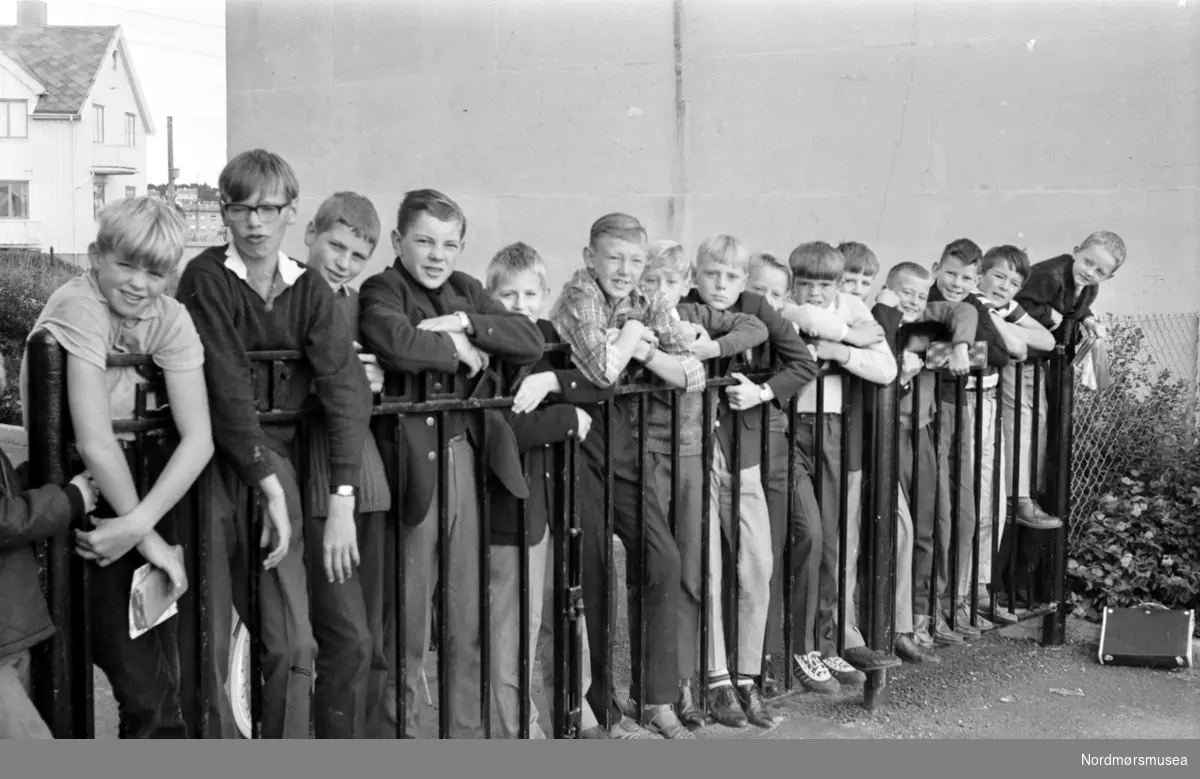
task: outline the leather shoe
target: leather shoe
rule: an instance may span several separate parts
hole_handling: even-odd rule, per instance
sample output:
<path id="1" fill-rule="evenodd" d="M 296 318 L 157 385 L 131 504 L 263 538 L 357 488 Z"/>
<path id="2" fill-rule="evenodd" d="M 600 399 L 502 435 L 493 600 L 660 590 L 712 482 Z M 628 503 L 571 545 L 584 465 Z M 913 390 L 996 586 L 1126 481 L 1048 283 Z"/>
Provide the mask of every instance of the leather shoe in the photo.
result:
<path id="1" fill-rule="evenodd" d="M 737 685 L 737 695 L 749 723 L 761 728 L 769 728 L 774 726 L 775 722 L 774 715 L 764 698 L 762 693 L 756 684 Z"/>
<path id="2" fill-rule="evenodd" d="M 696 702 L 695 687 L 694 683 L 690 678 L 680 681 L 680 690 L 678 702 L 676 708 L 678 717 L 684 726 L 692 729 L 703 727 L 706 723 L 705 715 Z"/>
<path id="3" fill-rule="evenodd" d="M 896 655 L 905 661 L 918 664 L 938 664 L 942 662 L 941 657 L 930 648 L 919 646 L 911 634 L 902 634 L 896 637 L 894 648 Z"/>
<path id="4" fill-rule="evenodd" d="M 709 698 L 708 703 L 709 713 L 715 722 L 730 728 L 741 728 L 746 727 L 748 720 L 732 684 L 723 684 L 709 690 Z"/>

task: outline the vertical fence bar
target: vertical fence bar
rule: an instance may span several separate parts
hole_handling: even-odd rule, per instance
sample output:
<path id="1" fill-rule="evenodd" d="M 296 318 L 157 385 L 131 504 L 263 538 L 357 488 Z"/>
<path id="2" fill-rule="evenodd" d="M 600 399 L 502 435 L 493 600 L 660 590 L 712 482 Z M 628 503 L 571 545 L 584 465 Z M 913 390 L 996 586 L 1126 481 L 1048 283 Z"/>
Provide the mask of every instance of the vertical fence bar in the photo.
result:
<path id="1" fill-rule="evenodd" d="M 584 635 L 586 617 L 585 604 L 582 594 L 582 541 L 583 531 L 581 525 L 579 493 L 580 441 L 576 439 L 567 444 L 566 482 L 569 486 L 570 506 L 567 516 L 570 522 L 569 527 L 568 565 L 566 573 L 568 577 L 569 592 L 567 617 L 570 625 L 570 640 L 568 649 L 569 673 L 565 678 L 569 679 L 569 715 L 565 721 L 567 738 L 579 738 L 584 700 L 582 685 L 582 643 Z"/>
<path id="2" fill-rule="evenodd" d="M 727 465 L 731 482 L 730 512 L 727 519 L 717 516 L 722 528 L 728 527 L 728 541 L 731 565 L 727 567 L 732 573 L 729 582 L 724 582 L 721 607 L 723 629 L 728 639 L 726 649 L 728 657 L 727 670 L 736 689 L 739 660 L 738 641 L 740 630 L 737 607 L 740 592 L 739 565 L 740 545 L 740 504 L 742 487 L 741 478 L 741 432 L 743 427 L 741 411 L 733 410 L 730 419 L 731 452 Z M 724 506 L 718 495 L 718 507 Z M 729 597 L 725 597 L 724 593 L 729 593 Z M 727 658 L 716 658 L 720 661 Z"/>
<path id="3" fill-rule="evenodd" d="M 448 490 L 449 466 L 446 461 L 453 458 L 447 438 L 447 428 L 446 412 L 438 411 L 436 415 L 436 434 L 437 446 L 435 459 L 438 464 L 436 492 L 438 504 L 437 561 L 438 581 L 442 591 L 437 603 L 438 617 L 438 676 L 437 680 L 439 735 L 440 740 L 448 738 L 452 720 L 452 699 L 450 674 L 448 624 L 449 619 L 448 608 L 447 585 L 449 574 L 449 545 L 448 541 L 449 525 Z"/>
<path id="4" fill-rule="evenodd" d="M 910 472 L 907 476 L 909 483 L 909 509 L 912 525 L 913 549 L 917 549 L 922 503 L 920 499 L 920 486 L 922 481 L 921 464 L 921 435 L 922 431 L 921 418 L 922 411 L 921 386 L 921 374 L 919 373 L 911 380 L 910 411 L 911 439 Z M 913 614 L 915 633 L 918 616 L 925 616 L 927 620 L 926 628 L 931 639 L 933 634 L 935 622 L 933 615 L 931 598 L 927 596 L 925 609 L 927 613 L 923 615 Z M 923 582 L 919 581 L 915 565 L 912 576 L 913 588 L 928 587 L 930 583 L 928 578 Z M 933 531 L 936 533 L 936 517 Z"/>
<path id="5" fill-rule="evenodd" d="M 488 463 L 488 438 L 486 412 L 481 410 L 479 416 L 479 441 L 476 451 L 476 481 L 480 486 L 477 492 L 479 511 L 478 587 L 479 591 L 479 633 L 481 657 L 480 670 L 480 721 L 484 739 L 491 739 L 491 660 L 492 654 L 490 625 L 491 621 L 490 587 L 490 502 L 487 495 Z M 519 629 L 523 631 L 518 646 L 524 653 L 519 667 L 527 671 L 528 658 L 525 650 L 527 643 L 528 605 L 528 549 L 525 545 L 525 504 L 521 500 L 518 555 L 519 567 Z M 441 576 L 442 608 L 443 618 L 449 614 L 449 593 L 448 578 Z M 526 716 L 522 726 L 523 738 L 527 738 L 528 725 Z M 527 695 L 518 709 L 523 712 L 528 708 Z M 448 675 L 444 666 L 439 668 L 439 679 Z M 447 708 L 447 699 L 438 702 L 441 710 Z M 522 696 L 527 693 L 527 687 L 521 687 Z M 522 463 L 522 474 L 528 472 Z"/>
<path id="6" fill-rule="evenodd" d="M 850 553 L 848 547 L 849 523 L 856 520 L 849 516 L 849 460 L 851 423 L 847 414 L 849 409 L 847 402 L 858 378 L 848 375 L 841 378 L 842 394 L 842 405 L 838 412 L 840 422 L 837 499 L 838 503 L 838 555 L 837 559 L 835 621 L 836 630 L 835 645 L 838 656 L 842 656 L 845 651 L 846 623 L 846 610 L 854 606 L 847 603 L 847 585 L 854 586 L 856 582 L 848 581 L 847 570 Z M 861 544 L 862 519 L 861 513 L 858 518 Z"/>
<path id="7" fill-rule="evenodd" d="M 1067 521 L 1070 515 L 1073 444 L 1074 377 L 1073 362 L 1076 341 L 1074 324 L 1069 322 L 1062 343 L 1056 347 L 1051 365 L 1056 385 L 1053 406 L 1055 412 L 1056 450 L 1054 458 L 1056 470 L 1054 500 L 1055 515 L 1063 521 L 1053 532 L 1053 554 L 1048 573 L 1050 580 L 1050 596 L 1055 608 L 1043 618 L 1042 642 L 1047 645 L 1059 646 L 1065 643 L 1066 623 L 1069 607 L 1065 597 Z"/>
<path id="8" fill-rule="evenodd" d="M 1044 491 L 1045 481 L 1040 470 L 1045 466 L 1040 455 L 1040 450 L 1044 443 L 1041 429 L 1044 421 L 1041 409 L 1043 401 L 1043 389 L 1045 381 L 1043 359 L 1039 358 L 1033 362 L 1033 377 L 1030 442 L 1030 476 L 1029 493 L 1031 500 L 1040 504 L 1045 498 Z M 1038 550 L 1031 562 L 1032 572 L 1037 572 L 1046 560 L 1042 552 L 1045 542 L 1042 533 L 1032 533 L 1033 547 Z M 1027 577 L 1028 581 L 1026 606 L 1032 609 L 1046 593 L 1040 591 L 1039 583 L 1032 577 Z"/>
<path id="9" fill-rule="evenodd" d="M 43 544 L 45 566 L 44 583 L 51 619 L 58 629 L 52 637 L 33 648 L 35 701 L 41 715 L 57 738 L 85 738 L 92 710 L 90 660 L 84 656 L 88 640 L 83 585 L 86 565 L 74 552 L 73 538 L 57 535 Z M 29 477 L 31 484 L 67 484 L 68 409 L 65 353 L 47 331 L 39 330 L 30 337 L 27 349 L 28 386 L 40 388 L 40 392 L 29 392 L 27 400 Z"/>
<path id="10" fill-rule="evenodd" d="M 972 535 L 969 585 L 969 590 L 967 594 L 968 622 L 976 626 L 979 607 L 978 598 L 979 582 L 981 567 L 981 536 L 980 529 L 983 506 L 982 499 L 984 452 L 983 438 L 984 428 L 984 405 L 985 395 L 984 380 L 985 370 L 981 369 L 975 376 L 974 455 L 972 474 L 973 478 L 975 523 Z M 993 459 L 992 467 L 994 471 L 999 464 L 999 460 Z M 995 525 L 996 519 L 993 512 L 991 525 Z M 993 438 L 998 438 L 998 433 L 993 429 Z"/>
<path id="11" fill-rule="evenodd" d="M 796 651 L 793 638 L 795 608 L 803 608 L 805 604 L 796 604 L 793 595 L 796 534 L 793 518 L 797 511 L 798 457 L 797 447 L 798 421 L 798 395 L 793 395 L 787 406 L 787 434 L 785 439 L 788 450 L 788 486 L 786 492 L 786 530 L 784 536 L 784 577 L 782 589 L 784 601 L 782 618 L 783 628 L 783 643 L 784 689 L 788 692 L 792 691 L 794 678 L 793 657 Z"/>
<path id="12" fill-rule="evenodd" d="M 761 405 L 761 418 L 760 422 L 761 438 L 760 467 L 760 485 L 766 500 L 769 524 L 767 530 L 769 534 L 773 533 L 770 523 L 770 504 L 771 442 L 771 407 L 769 402 Z M 765 657 L 771 645 L 771 636 L 764 632 L 763 641 L 763 656 L 758 664 L 759 688 L 766 695 L 766 678 Z M 767 585 L 768 609 L 773 588 L 769 579 Z M 770 552 L 773 565 L 776 551 L 772 548 Z M 779 575 L 773 568 L 771 579 Z M 770 619 L 768 615 L 767 624 L 769 625 Z"/>
<path id="13" fill-rule="evenodd" d="M 1019 362 L 1014 366 L 1013 409 L 1013 450 L 1014 462 L 1012 468 L 1012 497 L 1011 508 L 1013 519 L 1012 531 L 1006 554 L 1002 551 L 1006 573 L 1008 607 L 1015 615 L 1017 608 L 1017 589 L 1016 585 L 1017 563 L 1021 539 L 1024 534 L 1021 524 L 1017 520 L 1020 508 L 1021 484 L 1020 474 L 1022 461 L 1022 427 L 1021 422 L 1025 362 Z M 1029 482 L 1032 486 L 1033 476 L 1031 472 Z"/>
<path id="14" fill-rule="evenodd" d="M 633 684 L 638 693 L 637 702 L 641 708 L 647 704 L 645 680 L 648 649 L 646 642 L 646 632 L 645 588 L 647 564 L 645 523 L 646 519 L 645 505 L 648 496 L 646 475 L 647 463 L 648 405 L 646 392 L 642 391 L 637 394 L 638 426 L 638 449 L 637 456 L 638 478 L 638 492 L 641 498 L 638 502 L 637 517 L 637 548 L 634 552 L 637 556 L 638 581 L 629 583 L 627 575 L 626 588 L 635 587 L 637 608 L 637 624 L 632 626 L 632 615 L 628 615 L 629 629 L 637 631 L 637 655 L 630 660 L 634 667 Z"/>
<path id="15" fill-rule="evenodd" d="M 615 584 L 613 546 L 615 500 L 613 462 L 614 449 L 613 428 L 617 411 L 615 401 L 610 398 L 604 402 L 605 427 L 604 490 L 604 502 L 605 512 L 603 538 L 605 563 L 603 567 L 604 586 L 600 617 L 601 623 L 601 647 L 590 647 L 593 653 L 600 652 L 604 660 L 600 682 L 601 692 L 599 699 L 605 706 L 604 724 L 609 728 L 614 724 L 611 720 L 614 699 L 613 656 L 613 640 L 616 612 L 613 596 Z"/>
<path id="16" fill-rule="evenodd" d="M 710 646 L 709 632 L 712 628 L 710 617 L 711 601 L 709 584 L 711 573 L 710 556 L 710 523 L 715 520 L 711 517 L 712 487 L 711 473 L 713 468 L 716 422 L 714 418 L 714 390 L 706 387 L 702 396 L 702 422 L 705 433 L 702 438 L 702 453 L 703 467 L 700 550 L 701 578 L 700 641 L 699 664 L 699 705 L 702 711 L 708 712 L 709 678 L 709 669 L 712 659 L 709 655 Z"/>
<path id="17" fill-rule="evenodd" d="M 262 739 L 263 692 L 262 665 L 263 642 L 262 637 L 262 621 L 260 599 L 260 577 L 264 575 L 263 566 L 263 550 L 258 542 L 265 519 L 259 491 L 256 486 L 249 486 L 247 492 L 247 520 L 249 527 L 247 541 L 250 563 L 250 574 L 247 578 L 247 614 L 242 617 L 249 634 L 249 654 L 251 739 Z M 226 625 L 219 625 L 216 629 L 227 629 Z"/>
<path id="18" fill-rule="evenodd" d="M 392 499 L 391 518 L 395 533 L 392 539 L 395 564 L 395 581 L 393 609 L 395 648 L 396 714 L 395 739 L 407 738 L 408 707 L 406 701 L 407 678 L 406 657 L 406 611 L 405 607 L 406 577 L 405 546 L 404 540 L 405 530 L 401 508 L 401 492 L 397 489 Z M 394 439 L 393 443 L 391 485 L 403 484 L 407 447 L 404 437 L 404 413 L 397 413 L 394 417 Z"/>
<path id="19" fill-rule="evenodd" d="M 985 584 L 989 593 L 988 601 L 989 621 L 996 623 L 998 618 L 997 611 L 997 590 L 996 585 L 1001 563 L 999 559 L 1000 540 L 1006 529 L 1008 518 L 1001 513 L 1005 505 L 1001 495 L 1004 485 L 1003 395 L 1004 391 L 1003 386 L 1005 371 L 1001 370 L 998 375 L 994 408 L 993 460 L 990 508 L 992 521 L 989 543 L 990 564 L 989 569 L 989 580 Z M 1010 464 L 1015 472 L 1018 466 L 1014 451 L 1014 461 Z"/>
<path id="20" fill-rule="evenodd" d="M 942 555 L 943 515 L 945 508 L 936 488 L 933 495 L 934 511 L 933 538 L 929 584 L 929 595 L 928 602 L 930 634 L 936 640 L 940 620 L 940 599 L 937 583 L 937 574 Z M 942 372 L 933 372 L 933 415 L 931 421 L 931 432 L 934 451 L 934 460 L 937 469 L 941 469 L 942 465 L 941 455 L 942 445 L 941 425 L 943 424 L 942 383 Z M 937 472 L 932 475 L 936 485 Z M 914 459 L 914 473 L 918 460 Z"/>
<path id="21" fill-rule="evenodd" d="M 897 384 L 893 383 L 864 391 L 863 398 L 871 400 L 871 424 L 863 427 L 875 431 L 874 444 L 862 464 L 870 472 L 864 475 L 864 491 L 868 485 L 872 494 L 870 522 L 863 522 L 869 531 L 871 550 L 869 565 L 871 589 L 867 603 L 870 629 L 869 645 L 877 651 L 891 651 L 893 635 L 891 630 L 895 584 L 890 565 L 895 547 L 893 534 L 887 531 L 895 526 L 896 477 L 893 453 L 895 445 L 895 417 L 897 409 Z M 887 669 L 868 671 L 864 691 L 863 707 L 874 710 L 888 700 Z"/>
<path id="22" fill-rule="evenodd" d="M 824 518 L 826 513 L 824 487 L 826 464 L 824 455 L 825 389 L 825 377 L 823 371 L 819 371 L 816 379 L 815 412 L 812 417 L 813 431 L 812 473 L 814 493 L 820 516 L 817 520 L 826 532 Z M 824 564 L 823 550 L 818 549 L 816 553 L 816 564 L 818 568 L 817 586 L 815 595 L 817 607 L 813 624 L 810 628 L 812 632 L 813 645 L 816 649 L 821 650 L 821 626 L 824 618 L 822 614 L 824 572 L 820 570 Z"/>
<path id="23" fill-rule="evenodd" d="M 963 452 L 962 434 L 964 430 L 964 409 L 966 405 L 966 387 L 964 377 L 954 376 L 954 410 L 952 434 L 952 451 L 948 459 L 951 465 L 948 481 L 950 489 L 950 511 L 951 515 L 947 565 L 948 624 L 951 630 L 955 630 L 959 627 L 957 615 L 959 569 L 962 564 L 960 559 L 959 548 L 962 542 L 961 535 L 960 518 L 963 508 L 961 499 Z"/>
<path id="24" fill-rule="evenodd" d="M 529 728 L 531 693 L 531 675 L 529 646 L 531 625 L 530 600 L 531 577 L 527 502 L 519 499 L 518 504 L 519 604 L 518 620 L 519 634 L 519 656 L 518 679 L 521 698 L 518 709 L 521 720 L 518 735 L 519 739 L 529 739 Z M 522 473 L 529 474 L 528 457 L 521 455 Z M 481 514 L 486 515 L 489 509 L 484 505 Z M 490 708 L 486 700 L 481 704 L 485 709 Z M 488 472 L 484 469 L 482 478 L 486 481 Z M 543 449 L 544 456 L 548 456 L 549 449 Z M 489 503 L 485 493 L 483 504 Z M 548 535 L 550 531 L 548 526 L 545 531 Z M 484 657 L 491 657 L 486 651 Z M 481 445 L 481 451 L 487 451 Z"/>

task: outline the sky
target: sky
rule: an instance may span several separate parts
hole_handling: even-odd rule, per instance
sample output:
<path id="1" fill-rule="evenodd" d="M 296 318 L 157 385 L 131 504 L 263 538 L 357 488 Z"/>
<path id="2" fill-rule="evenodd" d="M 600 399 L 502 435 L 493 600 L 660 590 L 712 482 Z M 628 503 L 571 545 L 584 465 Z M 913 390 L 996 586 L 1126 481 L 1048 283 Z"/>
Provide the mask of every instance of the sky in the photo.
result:
<path id="1" fill-rule="evenodd" d="M 163 184 L 167 177 L 167 117 L 174 117 L 175 167 L 180 170 L 179 182 L 190 183 L 197 181 L 214 184 L 226 158 L 225 0 L 107 0 L 99 3 L 82 0 L 47 0 L 48 22 L 52 25 L 121 25 L 155 125 L 155 135 L 148 138 L 148 184 Z M 16 0 L 0 0 L 0 25 L 16 24 Z"/>

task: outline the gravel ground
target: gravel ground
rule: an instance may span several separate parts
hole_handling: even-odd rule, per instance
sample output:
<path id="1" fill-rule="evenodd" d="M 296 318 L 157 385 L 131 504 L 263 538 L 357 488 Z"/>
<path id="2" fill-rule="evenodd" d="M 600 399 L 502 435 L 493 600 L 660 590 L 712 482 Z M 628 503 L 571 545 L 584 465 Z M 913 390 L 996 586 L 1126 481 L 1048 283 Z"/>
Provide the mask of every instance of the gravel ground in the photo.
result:
<path id="1" fill-rule="evenodd" d="M 1073 620 L 1068 625 L 1068 642 L 1062 647 L 1042 647 L 1038 641 L 1041 619 L 986 634 L 981 640 L 942 651 L 943 663 L 935 667 L 906 665 L 889 673 L 890 700 L 873 712 L 862 707 L 862 690 L 847 690 L 834 698 L 794 692 L 773 701 L 780 720 L 775 728 L 734 730 L 714 725 L 696 734 L 705 738 L 767 738 L 790 739 L 833 738 L 1200 738 L 1200 671 L 1192 669 L 1178 671 L 1101 667 L 1096 660 L 1099 626 Z M 103 674 L 96 672 L 97 738 L 116 738 L 116 706 Z M 623 596 L 617 605 L 619 630 L 613 651 L 617 693 L 623 697 L 629 685 L 629 645 L 624 635 L 625 607 Z M 436 705 L 424 711 L 422 737 L 435 737 Z M 543 701 L 539 673 L 534 673 L 534 701 Z M 623 574 L 623 555 L 617 543 L 615 568 Z M 429 673 L 429 686 L 436 703 L 436 674 Z M 542 727 L 549 733 L 548 713 L 542 710 Z M 1083 694 L 1064 695 L 1053 690 L 1079 691 Z"/>

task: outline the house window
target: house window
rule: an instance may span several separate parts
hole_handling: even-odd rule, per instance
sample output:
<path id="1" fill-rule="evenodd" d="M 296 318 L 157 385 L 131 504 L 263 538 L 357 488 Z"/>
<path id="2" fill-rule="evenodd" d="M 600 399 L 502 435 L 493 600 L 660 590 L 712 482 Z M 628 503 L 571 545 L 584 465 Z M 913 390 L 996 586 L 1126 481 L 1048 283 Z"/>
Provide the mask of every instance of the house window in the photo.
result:
<path id="1" fill-rule="evenodd" d="M 131 113 L 125 113 L 125 145 L 129 147 L 136 147 L 136 115 Z"/>
<path id="2" fill-rule="evenodd" d="M 125 186 L 125 197 L 130 198 L 135 197 L 137 192 L 136 187 L 132 186 Z"/>
<path id="3" fill-rule="evenodd" d="M 114 51 L 112 55 L 112 69 L 115 73 L 118 69 L 118 52 Z"/>
<path id="4" fill-rule="evenodd" d="M 0 218 L 29 219 L 29 183 L 25 181 L 0 181 Z"/>
<path id="5" fill-rule="evenodd" d="M 98 214 L 105 204 L 105 184 L 104 179 L 94 179 L 93 186 L 94 210 L 94 218 L 98 218 Z"/>
<path id="6" fill-rule="evenodd" d="M 103 144 L 105 141 L 105 117 L 104 106 L 98 105 L 94 105 L 94 143 Z"/>
<path id="7" fill-rule="evenodd" d="M 28 138 L 28 104 L 26 100 L 0 100 L 0 138 Z"/>

